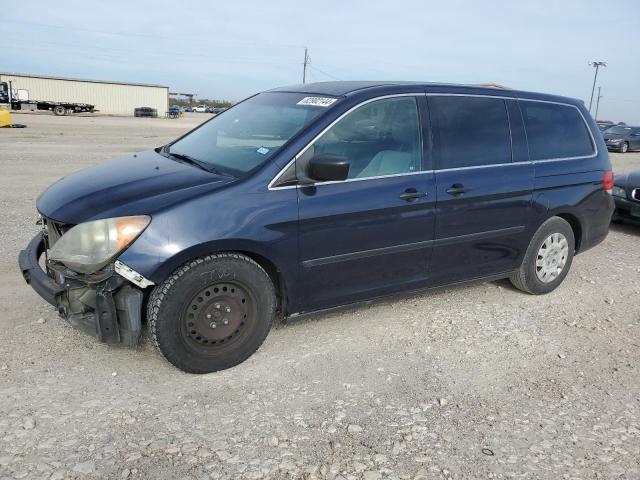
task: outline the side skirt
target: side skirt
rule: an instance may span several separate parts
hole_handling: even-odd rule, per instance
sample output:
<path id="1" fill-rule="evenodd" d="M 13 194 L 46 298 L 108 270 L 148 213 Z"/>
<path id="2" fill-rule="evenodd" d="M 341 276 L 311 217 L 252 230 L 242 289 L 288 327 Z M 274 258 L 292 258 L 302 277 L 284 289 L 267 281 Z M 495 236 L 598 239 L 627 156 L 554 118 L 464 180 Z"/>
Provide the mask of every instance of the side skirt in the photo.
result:
<path id="1" fill-rule="evenodd" d="M 476 283 L 499 280 L 507 278 L 517 270 L 496 274 L 445 284 L 410 290 L 403 292 L 397 292 L 374 297 L 370 299 L 350 303 L 328 308 L 290 314 L 284 317 L 284 323 L 290 323 L 307 318 L 312 316 L 338 312 L 343 310 L 366 306 L 381 303 L 392 298 L 398 300 L 416 295 L 422 293 L 444 290 L 448 288 L 463 286 Z"/>

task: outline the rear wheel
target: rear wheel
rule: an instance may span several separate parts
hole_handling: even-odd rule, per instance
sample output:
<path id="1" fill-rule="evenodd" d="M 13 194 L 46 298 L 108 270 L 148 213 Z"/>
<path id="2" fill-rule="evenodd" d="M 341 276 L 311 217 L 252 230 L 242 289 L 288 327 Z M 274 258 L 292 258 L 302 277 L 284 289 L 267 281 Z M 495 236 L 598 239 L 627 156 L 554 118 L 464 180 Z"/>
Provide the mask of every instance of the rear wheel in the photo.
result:
<path id="1" fill-rule="evenodd" d="M 267 273 L 254 261 L 243 255 L 232 253 L 223 253 L 200 258 L 182 266 L 154 290 L 149 301 L 148 314 L 151 332 L 158 349 L 167 360 L 180 369 L 192 373 L 207 373 L 232 367 L 242 362 L 255 352 L 263 342 L 272 325 L 276 309 L 275 289 Z"/>
<path id="2" fill-rule="evenodd" d="M 623 142 L 620 147 L 620 153 L 627 153 L 629 148 L 629 146 L 627 142 Z"/>
<path id="3" fill-rule="evenodd" d="M 63 116 L 66 114 L 66 110 L 64 106 L 60 105 L 58 105 L 54 107 L 53 111 L 55 115 L 59 116 Z"/>
<path id="4" fill-rule="evenodd" d="M 575 251 L 575 240 L 572 228 L 565 220 L 559 217 L 552 217 L 543 223 L 533 237 L 528 248 L 520 269 L 509 278 L 516 288 L 531 294 L 543 294 L 551 292 L 561 284 L 570 269 Z"/>

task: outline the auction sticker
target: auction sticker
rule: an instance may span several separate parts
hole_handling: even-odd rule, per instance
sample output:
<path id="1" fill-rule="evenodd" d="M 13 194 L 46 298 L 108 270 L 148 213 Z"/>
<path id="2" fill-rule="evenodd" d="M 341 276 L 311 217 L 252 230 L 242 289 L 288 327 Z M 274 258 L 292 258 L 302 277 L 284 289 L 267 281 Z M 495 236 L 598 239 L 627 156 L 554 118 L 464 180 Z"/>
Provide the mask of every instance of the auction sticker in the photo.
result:
<path id="1" fill-rule="evenodd" d="M 320 97 L 305 97 L 296 104 L 301 105 L 307 105 L 323 107 L 327 107 L 334 103 L 337 99 L 336 98 Z"/>

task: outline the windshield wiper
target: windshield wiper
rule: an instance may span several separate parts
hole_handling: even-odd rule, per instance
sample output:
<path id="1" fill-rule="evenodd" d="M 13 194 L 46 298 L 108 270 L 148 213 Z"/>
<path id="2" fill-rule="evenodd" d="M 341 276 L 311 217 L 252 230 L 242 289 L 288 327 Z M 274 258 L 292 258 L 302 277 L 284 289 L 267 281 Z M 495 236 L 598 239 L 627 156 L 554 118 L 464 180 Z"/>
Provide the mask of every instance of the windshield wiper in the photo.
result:
<path id="1" fill-rule="evenodd" d="M 164 148 L 163 151 L 169 156 L 184 162 L 188 163 L 208 172 L 220 175 L 231 176 L 228 174 L 223 173 L 211 165 L 205 162 L 196 159 L 188 155 L 181 153 L 171 152 L 169 148 Z"/>

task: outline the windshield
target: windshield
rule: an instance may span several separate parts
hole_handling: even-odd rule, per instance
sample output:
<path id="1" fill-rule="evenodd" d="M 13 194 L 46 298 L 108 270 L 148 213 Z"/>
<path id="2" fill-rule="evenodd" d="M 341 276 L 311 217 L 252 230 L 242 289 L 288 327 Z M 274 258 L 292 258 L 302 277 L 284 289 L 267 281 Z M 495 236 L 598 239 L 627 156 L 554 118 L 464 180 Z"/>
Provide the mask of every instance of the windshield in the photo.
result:
<path id="1" fill-rule="evenodd" d="M 307 100 L 304 94 L 279 92 L 270 92 L 257 95 L 223 112 L 165 149 L 167 154 L 191 158 L 222 172 L 234 175 L 241 175 L 263 164 L 275 155 L 282 146 L 315 118 L 327 110 L 326 106 Z M 326 99 L 325 104 L 330 104 L 336 99 Z"/>
<path id="2" fill-rule="evenodd" d="M 624 135 L 631 131 L 631 127 L 614 126 L 606 130 L 606 133 L 609 134 L 620 135 Z"/>

